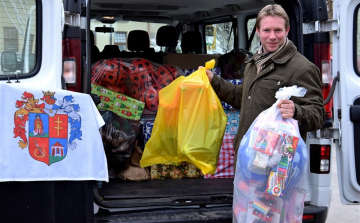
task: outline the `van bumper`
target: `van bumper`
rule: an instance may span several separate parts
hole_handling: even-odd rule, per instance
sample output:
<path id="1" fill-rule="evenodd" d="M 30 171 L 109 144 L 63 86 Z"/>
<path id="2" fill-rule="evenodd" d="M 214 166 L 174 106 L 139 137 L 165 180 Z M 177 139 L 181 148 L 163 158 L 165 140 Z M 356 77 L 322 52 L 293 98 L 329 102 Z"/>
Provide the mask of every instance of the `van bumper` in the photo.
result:
<path id="1" fill-rule="evenodd" d="M 95 214 L 95 223 L 107 222 L 116 223 L 114 222 L 129 223 L 137 222 L 140 223 L 205 223 L 232 223 L 232 206 L 226 207 L 204 208 L 192 208 L 160 210 L 154 210 L 135 212 L 134 211 L 126 212 L 110 213 L 105 210 L 100 209 L 99 213 Z"/>
<path id="2" fill-rule="evenodd" d="M 84 222 L 94 222 L 93 207 L 93 197 L 92 190 L 94 183 L 93 181 L 36 181 L 32 182 L 0 182 L 0 222 Z"/>
<path id="3" fill-rule="evenodd" d="M 181 223 L 201 223 L 205 222 L 210 223 L 233 223 L 232 214 L 232 207 L 218 207 L 220 208 L 190 209 L 185 209 L 153 211 L 149 211 L 134 213 L 135 212 L 128 213 L 124 212 L 120 213 L 110 213 L 104 210 L 99 213 L 95 215 L 95 223 L 106 222 L 124 222 L 128 223 L 132 222 L 151 223 L 174 223 L 172 222 Z M 328 211 L 328 206 L 321 207 L 309 205 L 304 205 L 304 215 L 313 215 L 314 219 L 303 220 L 303 223 L 325 223 L 327 217 Z"/>
<path id="4" fill-rule="evenodd" d="M 320 206 L 306 205 L 304 207 L 304 215 L 313 215 L 313 219 L 309 219 L 303 220 L 303 223 L 325 223 L 328 213 L 328 207 L 324 206 L 318 207 Z"/>

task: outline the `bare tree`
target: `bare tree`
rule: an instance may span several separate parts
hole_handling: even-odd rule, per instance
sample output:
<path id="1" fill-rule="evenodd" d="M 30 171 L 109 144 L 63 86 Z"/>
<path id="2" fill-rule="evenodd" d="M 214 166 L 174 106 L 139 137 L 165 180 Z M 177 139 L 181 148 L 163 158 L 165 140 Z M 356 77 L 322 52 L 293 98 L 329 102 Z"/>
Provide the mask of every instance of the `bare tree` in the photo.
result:
<path id="1" fill-rule="evenodd" d="M 11 22 L 13 25 L 24 38 L 25 36 L 27 23 L 29 15 L 30 10 L 29 9 L 29 5 L 27 0 L 1 0 L 4 9 L 8 18 Z"/>
<path id="2" fill-rule="evenodd" d="M 233 43 L 234 41 L 231 28 L 231 23 L 218 23 L 220 24 L 216 24 L 208 25 L 206 28 L 206 38 L 208 47 L 208 51 L 219 54 L 223 54 L 228 52 L 232 50 L 233 48 Z"/>
<path id="3" fill-rule="evenodd" d="M 226 53 L 232 50 L 233 48 L 233 37 L 231 27 L 231 23 L 222 23 L 216 26 L 216 38 L 219 43 L 223 43 L 224 44 L 219 44 L 219 46 L 222 52 L 225 53 Z"/>

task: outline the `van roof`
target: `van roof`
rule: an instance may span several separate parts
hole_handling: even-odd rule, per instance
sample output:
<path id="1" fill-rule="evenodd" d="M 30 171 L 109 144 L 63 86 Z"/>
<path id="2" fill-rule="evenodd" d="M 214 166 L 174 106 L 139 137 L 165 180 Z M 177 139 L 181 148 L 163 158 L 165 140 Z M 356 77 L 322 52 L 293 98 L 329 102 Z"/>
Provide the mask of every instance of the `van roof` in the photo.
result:
<path id="1" fill-rule="evenodd" d="M 120 1 L 116 0 L 91 0 L 91 17 L 96 19 L 105 23 L 112 23 L 118 20 L 147 21 L 157 22 L 172 24 L 178 22 L 193 22 L 203 19 L 207 19 L 232 14 L 258 12 L 259 9 L 268 4 L 273 4 L 274 0 L 208 0 L 204 1 L 194 0 L 169 1 L 149 0 L 142 0 L 138 1 L 130 0 L 124 0 Z M 115 17 L 111 19 L 104 19 L 104 16 Z"/>

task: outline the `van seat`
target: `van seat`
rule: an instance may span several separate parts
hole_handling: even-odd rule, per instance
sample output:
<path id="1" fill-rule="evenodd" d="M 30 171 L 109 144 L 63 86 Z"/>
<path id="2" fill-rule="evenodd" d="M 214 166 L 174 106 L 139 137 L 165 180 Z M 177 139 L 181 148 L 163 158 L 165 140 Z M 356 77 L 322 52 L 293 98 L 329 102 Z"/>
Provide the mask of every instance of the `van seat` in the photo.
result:
<path id="1" fill-rule="evenodd" d="M 202 52 L 202 38 L 200 32 L 196 31 L 188 31 L 184 33 L 182 37 L 181 44 L 182 53 L 185 54 L 193 53 L 197 54 L 201 54 Z"/>
<path id="2" fill-rule="evenodd" d="M 127 46 L 129 51 L 138 52 L 146 52 L 149 50 L 150 42 L 149 34 L 146 31 L 142 30 L 133 30 L 129 32 L 129 33 L 127 41 Z"/>
<path id="3" fill-rule="evenodd" d="M 105 45 L 105 46 L 101 53 L 100 54 L 102 55 L 100 55 L 102 59 L 107 59 L 115 57 L 120 57 L 120 51 L 118 46 L 116 45 Z"/>
<path id="4" fill-rule="evenodd" d="M 183 69 L 196 69 L 200 66 L 204 66 L 207 61 L 214 59 L 217 63 L 217 60 L 220 55 L 214 54 L 202 54 L 202 38 L 200 32 L 194 31 L 188 31 L 183 34 L 181 43 L 182 53 L 170 54 L 164 56 L 163 59 L 164 64 L 167 64 L 177 66 Z"/>
<path id="5" fill-rule="evenodd" d="M 156 44 L 161 47 L 161 51 L 164 52 L 175 52 L 175 49 L 177 45 L 177 37 L 176 28 L 173 26 L 163 26 L 158 29 L 156 37 Z M 163 51 L 162 48 L 163 47 L 167 48 L 167 49 Z"/>
<path id="6" fill-rule="evenodd" d="M 101 59 L 100 52 L 98 48 L 95 44 L 94 41 L 94 35 L 93 31 L 90 30 L 90 38 L 91 54 L 91 63 L 95 63 L 97 61 Z"/>
<path id="7" fill-rule="evenodd" d="M 120 54 L 120 57 L 125 58 L 144 58 L 156 63 L 162 64 L 163 59 L 163 55 L 154 52 L 154 51 L 150 46 L 150 40 L 149 35 L 146 31 L 142 30 L 133 30 L 129 32 L 127 42 L 127 46 L 129 51 L 125 52 L 123 50 Z"/>

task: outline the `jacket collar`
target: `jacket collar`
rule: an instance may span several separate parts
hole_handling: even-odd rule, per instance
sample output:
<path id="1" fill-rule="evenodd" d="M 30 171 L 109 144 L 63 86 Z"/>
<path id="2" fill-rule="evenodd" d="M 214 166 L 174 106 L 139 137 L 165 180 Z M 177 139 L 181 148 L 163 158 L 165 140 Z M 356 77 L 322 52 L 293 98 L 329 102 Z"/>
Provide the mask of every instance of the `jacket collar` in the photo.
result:
<path id="1" fill-rule="evenodd" d="M 271 60 L 275 63 L 279 64 L 283 64 L 285 63 L 296 54 L 297 50 L 296 46 L 293 44 L 291 40 L 288 40 L 288 43 L 283 49 L 270 59 Z M 249 63 L 254 62 L 254 56 L 249 59 L 245 61 L 245 63 Z"/>

